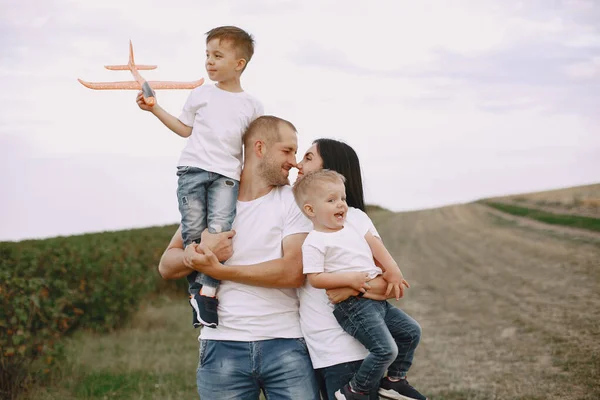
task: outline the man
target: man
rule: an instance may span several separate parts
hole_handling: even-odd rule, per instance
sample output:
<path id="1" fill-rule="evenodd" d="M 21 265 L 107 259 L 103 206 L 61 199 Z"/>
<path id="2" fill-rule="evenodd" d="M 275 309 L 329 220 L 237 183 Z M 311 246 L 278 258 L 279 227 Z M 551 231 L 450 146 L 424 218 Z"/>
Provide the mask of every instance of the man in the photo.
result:
<path id="1" fill-rule="evenodd" d="M 320 399 L 307 349 L 299 326 L 297 288 L 303 284 L 301 245 L 312 226 L 295 204 L 288 178 L 289 170 L 296 165 L 297 135 L 295 127 L 289 122 L 273 116 L 262 116 L 251 123 L 243 137 L 245 158 L 241 176 L 236 218 L 233 225 L 233 231 L 214 235 L 204 233 L 200 244 L 188 245 L 184 252 L 180 229 L 176 232 L 160 261 L 159 270 L 164 279 L 175 279 L 186 276 L 193 269 L 222 281 L 219 291 L 219 325 L 214 329 L 203 329 L 201 333 L 199 366 L 197 374 L 198 391 L 202 400 L 257 399 L 261 390 L 272 399 Z M 218 260 L 227 260 L 224 265 Z"/>

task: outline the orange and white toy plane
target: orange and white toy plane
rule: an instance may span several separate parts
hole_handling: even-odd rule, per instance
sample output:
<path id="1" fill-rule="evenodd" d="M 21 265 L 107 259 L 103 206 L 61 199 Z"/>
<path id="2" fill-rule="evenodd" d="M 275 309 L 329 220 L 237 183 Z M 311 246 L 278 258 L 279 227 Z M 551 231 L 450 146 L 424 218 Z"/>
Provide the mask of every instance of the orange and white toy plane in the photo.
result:
<path id="1" fill-rule="evenodd" d="M 136 81 L 104 82 L 89 82 L 78 79 L 79 82 L 86 87 L 96 90 L 142 90 L 143 99 L 146 104 L 152 107 L 156 102 L 153 89 L 193 89 L 203 84 L 205 80 L 202 78 L 196 81 L 185 82 L 163 81 L 147 81 L 139 74 L 138 70 L 149 70 L 156 69 L 157 65 L 136 65 L 134 61 L 133 48 L 131 41 L 129 43 L 129 61 L 127 65 L 106 65 L 105 68 L 111 70 L 130 70 Z"/>

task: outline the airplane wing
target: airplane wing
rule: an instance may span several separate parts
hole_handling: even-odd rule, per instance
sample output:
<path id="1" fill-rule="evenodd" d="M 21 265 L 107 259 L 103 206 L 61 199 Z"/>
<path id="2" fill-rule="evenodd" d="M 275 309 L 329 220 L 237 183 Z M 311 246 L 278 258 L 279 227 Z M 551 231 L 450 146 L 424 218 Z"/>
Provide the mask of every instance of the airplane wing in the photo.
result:
<path id="1" fill-rule="evenodd" d="M 136 81 L 131 81 L 109 82 L 89 82 L 78 79 L 79 82 L 86 87 L 96 90 L 121 90 L 125 89 L 134 90 L 141 90 L 141 85 Z"/>
<path id="2" fill-rule="evenodd" d="M 132 68 L 128 65 L 105 65 L 105 68 L 111 70 L 129 70 Z M 152 70 L 157 68 L 157 66 L 155 65 L 137 65 L 136 63 L 135 68 L 138 70 Z"/>
<path id="3" fill-rule="evenodd" d="M 88 88 L 96 90 L 142 90 L 141 85 L 136 81 L 105 82 L 89 82 L 78 79 L 81 84 Z M 152 89 L 192 89 L 204 84 L 204 79 L 202 78 L 196 81 L 185 82 L 165 81 L 148 81 L 148 82 Z"/>
<path id="4" fill-rule="evenodd" d="M 165 81 L 148 81 L 148 82 L 152 89 L 193 89 L 203 84 L 205 80 L 202 78 L 196 81 L 185 82 Z"/>

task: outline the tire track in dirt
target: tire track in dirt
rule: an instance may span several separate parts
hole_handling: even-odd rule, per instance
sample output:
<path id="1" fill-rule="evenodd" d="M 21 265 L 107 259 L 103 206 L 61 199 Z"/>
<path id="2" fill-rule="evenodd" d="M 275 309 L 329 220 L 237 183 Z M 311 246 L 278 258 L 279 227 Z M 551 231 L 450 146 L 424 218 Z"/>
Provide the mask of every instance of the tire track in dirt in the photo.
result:
<path id="1" fill-rule="evenodd" d="M 573 237 L 550 235 L 545 231 L 504 223 L 489 213 L 485 206 L 471 204 L 407 213 L 392 214 L 376 220 L 377 226 L 391 252 L 395 257 L 412 287 L 398 304 L 423 325 L 423 341 L 417 352 L 413 374 L 417 375 L 419 388 L 423 383 L 433 394 L 458 393 L 457 398 L 488 399 L 549 398 L 553 396 L 568 399 L 598 398 L 600 391 L 589 382 L 598 378 L 600 344 L 600 239 L 588 238 L 584 242 Z"/>

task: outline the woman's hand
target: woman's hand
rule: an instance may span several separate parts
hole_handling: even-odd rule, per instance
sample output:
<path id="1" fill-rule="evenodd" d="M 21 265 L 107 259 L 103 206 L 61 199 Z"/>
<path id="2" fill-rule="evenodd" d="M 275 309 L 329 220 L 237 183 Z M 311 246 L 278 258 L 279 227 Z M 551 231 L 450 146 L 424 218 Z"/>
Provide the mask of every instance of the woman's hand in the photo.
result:
<path id="1" fill-rule="evenodd" d="M 340 288 L 330 289 L 326 291 L 327 297 L 328 295 L 329 301 L 333 304 L 337 304 L 348 299 L 353 296 L 357 296 L 360 292 L 356 290 L 349 287 Z"/>

